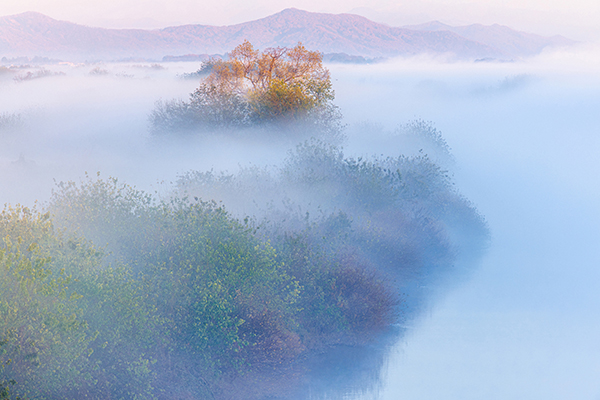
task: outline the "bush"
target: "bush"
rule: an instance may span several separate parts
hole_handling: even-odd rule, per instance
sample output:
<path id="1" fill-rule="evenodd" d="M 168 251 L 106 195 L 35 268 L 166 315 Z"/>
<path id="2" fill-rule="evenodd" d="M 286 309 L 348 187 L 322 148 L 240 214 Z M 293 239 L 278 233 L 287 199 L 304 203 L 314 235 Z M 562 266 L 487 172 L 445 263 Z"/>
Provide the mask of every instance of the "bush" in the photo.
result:
<path id="1" fill-rule="evenodd" d="M 7 131 L 21 127 L 24 125 L 24 121 L 22 115 L 18 113 L 2 113 L 0 116 L 0 132 Z"/>
<path id="2" fill-rule="evenodd" d="M 54 228 L 49 214 L 22 207 L 8 207 L 0 215 L 0 233 L 4 240 L 0 255 L 0 338 L 3 342 L 0 362 L 4 365 L 2 377 L 12 376 L 18 382 L 17 393 L 54 398 L 99 398 L 108 394 L 121 398 L 151 397 L 152 373 L 134 366 L 152 361 L 143 355 L 155 346 L 149 331 L 159 332 L 159 324 L 150 317 L 149 309 L 144 303 L 142 294 L 125 267 L 103 267 L 103 254 L 85 240 L 65 236 Z"/>
<path id="3" fill-rule="evenodd" d="M 179 192 L 192 196 L 206 196 L 223 202 L 242 215 L 257 215 L 264 226 L 261 231 L 275 243 L 289 232 L 303 232 L 326 251 L 334 254 L 348 248 L 356 248 L 359 254 L 386 271 L 394 268 L 398 271 L 415 270 L 420 266 L 448 264 L 452 259 L 454 251 L 469 235 L 476 242 L 486 235 L 485 223 L 470 203 L 457 193 L 447 172 L 434 163 L 426 156 L 386 158 L 347 158 L 339 147 L 328 145 L 318 141 L 308 141 L 296 148 L 285 161 L 283 167 L 272 172 L 248 168 L 235 175 L 192 172 L 180 177 L 178 184 Z M 458 241 L 457 231 L 461 231 L 462 238 Z M 241 205 L 239 199 L 245 199 Z"/>
<path id="4" fill-rule="evenodd" d="M 12 376 L 19 382 L 18 393 L 40 394 L 40 390 L 58 391 L 63 389 L 76 390 L 85 385 L 85 376 L 81 373 L 87 363 L 88 347 L 94 336 L 87 325 L 77 301 L 80 296 L 71 286 L 72 278 L 64 269 L 55 269 L 51 259 L 52 249 L 62 246 L 60 238 L 55 236 L 48 215 L 23 207 L 5 208 L 0 215 L 0 237 L 4 238 L 0 251 L 0 340 L 3 344 L 0 359 L 3 377 Z M 39 388 L 39 382 L 44 382 L 44 388 Z"/>
<path id="5" fill-rule="evenodd" d="M 114 178 L 87 177 L 81 182 L 58 183 L 45 213 L 22 207 L 7 207 L 0 215 L 0 296 L 0 391 L 52 398 L 224 398 L 231 382 L 244 382 L 256 378 L 256 396 L 268 396 L 270 389 L 259 383 L 261 377 L 295 368 L 300 362 L 336 345 L 359 345 L 367 342 L 398 320 L 399 288 L 428 277 L 433 267 L 445 268 L 451 265 L 456 247 L 471 239 L 480 246 L 486 225 L 473 206 L 454 190 L 449 174 L 425 156 L 386 158 L 348 158 L 341 149 L 313 139 L 297 147 L 278 170 L 248 168 L 235 175 L 193 171 L 179 178 L 173 198 L 161 201 Z M 235 209 L 233 213 L 218 205 L 219 200 Z"/>
<path id="6" fill-rule="evenodd" d="M 168 203 L 164 202 L 153 203 L 149 197 L 126 185 L 120 185 L 116 179 L 94 181 L 89 179 L 80 185 L 69 183 L 60 184 L 50 207 L 59 225 L 73 232 L 103 240 L 117 260 L 136 266 L 137 286 L 143 285 L 144 301 L 152 307 L 169 328 L 166 334 L 170 344 L 165 345 L 165 352 L 173 351 L 194 359 L 205 371 L 234 371 L 250 367 L 256 363 L 269 363 L 269 357 L 286 358 L 283 353 L 297 354 L 293 347 L 298 345 L 293 335 L 295 304 L 299 289 L 296 281 L 287 275 L 276 258 L 274 249 L 254 236 L 251 226 L 237 221 L 213 203 L 191 203 L 175 199 Z M 266 357 L 255 349 L 267 347 L 274 334 L 290 342 L 275 352 L 271 345 L 271 356 Z M 123 248 L 122 241 L 126 241 L 129 245 Z M 112 283 L 109 287 L 120 287 Z"/>
<path id="7" fill-rule="evenodd" d="M 153 393 L 154 382 L 181 382 L 181 371 L 197 380 L 209 382 L 202 390 L 212 391 L 221 376 L 246 373 L 288 364 L 307 352 L 328 343 L 356 343 L 382 329 L 393 320 L 395 300 L 391 286 L 385 285 L 379 274 L 349 257 L 343 258 L 339 248 L 325 247 L 310 230 L 297 232 L 287 237 L 273 236 L 274 242 L 259 232 L 267 226 L 256 226 L 249 219 L 237 220 L 215 203 L 173 198 L 168 202 L 156 202 L 148 195 L 113 179 L 88 179 L 80 183 L 59 183 L 49 208 L 57 224 L 69 232 L 103 241 L 114 262 L 135 266 L 133 273 L 106 265 L 94 275 L 76 279 L 78 293 L 87 293 L 79 303 L 90 326 L 98 331 L 98 339 L 90 344 L 103 368 L 95 375 L 99 382 L 121 382 L 119 387 L 139 393 Z M 145 365 L 142 377 L 129 374 L 129 383 L 116 380 L 123 365 Z M 82 242 L 72 242 L 75 249 L 95 253 Z M 162 388 L 173 395 L 177 385 L 163 383 Z M 107 339 L 115 343 L 105 349 L 101 346 Z M 111 333 L 109 321 L 116 325 Z M 120 394 L 116 386 L 109 389 Z M 96 256 L 98 264 L 104 257 Z"/>
<path id="8" fill-rule="evenodd" d="M 211 203 L 186 204 L 182 202 L 175 202 L 162 216 L 164 229 L 160 249 L 145 260 L 148 270 L 143 274 L 153 288 L 158 288 L 156 295 L 158 310 L 174 321 L 172 334 L 175 341 L 211 366 L 221 371 L 235 370 L 252 361 L 247 357 L 251 347 L 258 346 L 263 338 L 258 326 L 250 327 L 257 315 L 270 315 L 282 329 L 289 329 L 293 319 L 294 305 L 299 289 L 296 282 L 285 273 L 275 258 L 273 249 L 266 243 L 262 243 L 254 237 L 249 227 L 234 220 L 222 209 Z"/>

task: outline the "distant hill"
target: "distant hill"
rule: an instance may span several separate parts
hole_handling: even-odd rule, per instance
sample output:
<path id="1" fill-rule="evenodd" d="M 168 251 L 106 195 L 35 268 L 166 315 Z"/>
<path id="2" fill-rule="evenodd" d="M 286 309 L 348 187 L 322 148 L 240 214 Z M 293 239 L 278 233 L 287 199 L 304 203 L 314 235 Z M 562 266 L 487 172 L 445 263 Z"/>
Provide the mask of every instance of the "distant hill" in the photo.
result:
<path id="1" fill-rule="evenodd" d="M 367 57 L 387 57 L 428 53 L 452 53 L 461 58 L 501 58 L 505 59 L 534 54 L 547 45 L 568 44 L 568 40 L 563 38 L 547 38 L 515 31 L 499 25 L 490 26 L 474 25 L 467 27 L 452 27 L 438 23 L 409 27 L 390 27 L 353 14 L 336 14 L 314 13 L 291 8 L 265 18 L 230 26 L 184 25 L 155 30 L 94 28 L 57 20 L 35 12 L 30 12 L 0 18 L 0 57 L 32 56 L 59 57 L 72 60 L 93 59 L 113 59 L 137 57 L 160 59 L 166 56 L 225 53 L 246 39 L 259 48 L 294 45 L 301 41 L 308 49 L 316 49 L 325 53 L 339 53 Z"/>
<path id="2" fill-rule="evenodd" d="M 404 26 L 405 29 L 432 32 L 446 31 L 455 33 L 467 39 L 477 41 L 495 48 L 506 54 L 510 54 L 517 57 L 537 54 L 547 47 L 567 46 L 576 43 L 571 40 L 558 35 L 551 37 L 546 37 L 529 33 L 514 30 L 506 26 L 496 24 L 489 26 L 478 24 L 454 27 L 437 21 L 433 21 L 424 24 Z"/>

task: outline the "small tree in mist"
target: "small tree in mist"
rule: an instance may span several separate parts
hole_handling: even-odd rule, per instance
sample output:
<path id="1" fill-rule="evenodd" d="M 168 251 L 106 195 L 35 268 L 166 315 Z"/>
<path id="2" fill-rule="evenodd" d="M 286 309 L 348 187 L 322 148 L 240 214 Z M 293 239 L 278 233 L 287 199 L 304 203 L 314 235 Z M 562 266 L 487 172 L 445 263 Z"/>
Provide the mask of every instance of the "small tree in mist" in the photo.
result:
<path id="1" fill-rule="evenodd" d="M 203 84 L 227 92 L 237 93 L 246 97 L 249 103 L 252 118 L 259 121 L 284 119 L 291 120 L 302 118 L 313 109 L 323 106 L 334 98 L 329 71 L 322 64 L 322 56 L 319 52 L 307 50 L 300 44 L 291 49 L 278 47 L 266 49 L 263 53 L 253 47 L 247 40 L 231 51 L 229 61 L 217 61 L 213 66 L 212 71 Z"/>
<path id="2" fill-rule="evenodd" d="M 322 56 L 319 52 L 307 50 L 301 43 L 292 48 L 279 47 L 267 49 L 261 52 L 253 47 L 247 40 L 230 52 L 228 60 L 210 60 L 206 69 L 211 72 L 202 80 L 198 89 L 191 94 L 189 102 L 173 101 L 159 102 L 151 115 L 152 128 L 155 133 L 165 133 L 177 130 L 208 130 L 268 126 L 286 127 L 299 126 L 324 133 L 336 133 L 341 129 L 341 115 L 337 107 L 333 105 L 334 95 L 329 72 L 322 64 Z"/>
<path id="3" fill-rule="evenodd" d="M 22 127 L 24 123 L 22 115 L 18 113 L 0 113 L 0 132 L 17 128 Z"/>

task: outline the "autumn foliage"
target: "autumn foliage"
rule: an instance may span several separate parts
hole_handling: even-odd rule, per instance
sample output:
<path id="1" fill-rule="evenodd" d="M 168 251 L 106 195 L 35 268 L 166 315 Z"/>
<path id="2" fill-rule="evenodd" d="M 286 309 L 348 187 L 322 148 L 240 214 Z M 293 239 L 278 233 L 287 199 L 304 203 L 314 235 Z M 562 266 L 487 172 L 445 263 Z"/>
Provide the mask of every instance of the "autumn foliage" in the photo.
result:
<path id="1" fill-rule="evenodd" d="M 257 50 L 246 40 L 231 52 L 229 61 L 218 61 L 213 65 L 212 72 L 206 80 L 205 84 L 223 91 L 234 92 L 246 97 L 256 118 L 268 119 L 285 118 L 291 119 L 297 118 L 308 112 L 313 108 L 323 106 L 328 101 L 333 100 L 334 96 L 332 91 L 329 71 L 322 64 L 322 56 L 319 52 L 307 50 L 300 44 L 291 49 L 278 47 L 266 49 L 263 53 Z"/>
<path id="2" fill-rule="evenodd" d="M 339 131 L 341 116 L 337 108 L 333 105 L 334 95 L 329 72 L 322 64 L 322 55 L 316 51 L 309 51 L 300 43 L 292 48 L 279 47 L 266 49 L 262 52 L 254 48 L 250 42 L 245 41 L 231 52 L 227 60 L 212 59 L 201 70 L 210 72 L 202 81 L 199 87 L 191 94 L 189 102 L 173 101 L 158 104 L 151 116 L 152 128 L 155 133 L 166 133 L 176 131 L 200 131 L 251 127 L 303 125 L 316 133 L 334 133 Z"/>

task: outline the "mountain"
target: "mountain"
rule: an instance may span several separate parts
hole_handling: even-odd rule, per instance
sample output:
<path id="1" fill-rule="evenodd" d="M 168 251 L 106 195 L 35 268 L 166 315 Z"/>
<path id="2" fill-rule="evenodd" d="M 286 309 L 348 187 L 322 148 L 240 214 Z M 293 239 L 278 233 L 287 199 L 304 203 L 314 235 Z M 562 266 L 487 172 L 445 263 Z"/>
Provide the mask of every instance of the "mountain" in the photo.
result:
<path id="1" fill-rule="evenodd" d="M 506 26 L 496 24 L 489 26 L 478 24 L 454 27 L 437 21 L 432 21 L 425 24 L 404 26 L 405 29 L 415 30 L 429 32 L 438 32 L 445 31 L 455 33 L 467 39 L 477 41 L 493 47 L 501 51 L 506 54 L 510 54 L 516 56 L 526 56 L 536 54 L 540 52 L 547 47 L 555 47 L 573 45 L 576 42 L 558 35 L 551 37 L 546 37 L 529 33 L 514 30 Z"/>
<path id="2" fill-rule="evenodd" d="M 279 46 L 292 46 L 301 41 L 309 49 L 317 49 L 325 53 L 343 53 L 375 57 L 429 52 L 438 53 L 449 52 L 469 56 L 497 54 L 497 51 L 489 46 L 466 39 L 450 32 L 436 32 L 418 31 L 391 27 L 373 22 L 363 17 L 350 14 L 335 14 L 314 13 L 293 9 L 287 9 L 281 12 L 259 20 L 220 28 L 196 25 L 167 28 L 161 31 L 186 39 L 190 43 L 207 46 L 206 52 L 217 52 L 221 49 L 231 49 L 246 39 L 259 48 Z"/>
<path id="3" fill-rule="evenodd" d="M 170 45 L 158 31 L 154 31 L 134 29 L 109 29 L 89 27 L 63 21 L 58 21 L 44 15 L 33 12 L 26 13 L 0 18 L 0 54 L 13 55 L 33 55 L 81 59 L 99 57 L 139 56 L 147 54 L 162 53 L 162 49 Z"/>
<path id="4" fill-rule="evenodd" d="M 34 55 L 75 60 L 88 59 L 113 59 L 129 57 L 161 58 L 166 55 L 226 53 L 247 38 L 257 48 L 294 45 L 301 41 L 308 49 L 316 49 L 325 53 L 343 53 L 371 57 L 386 57 L 427 53 L 452 53 L 462 58 L 476 58 L 493 57 L 508 58 L 535 53 L 550 39 L 514 31 L 502 26 L 503 37 L 495 41 L 497 26 L 463 29 L 464 35 L 442 24 L 412 27 L 390 27 L 353 14 L 336 14 L 314 13 L 291 8 L 261 19 L 231 26 L 185 25 L 155 30 L 94 28 L 57 20 L 38 13 L 30 12 L 0 18 L 0 56 L 13 56 Z M 511 38 L 522 34 L 522 40 L 502 43 L 503 38 Z"/>

